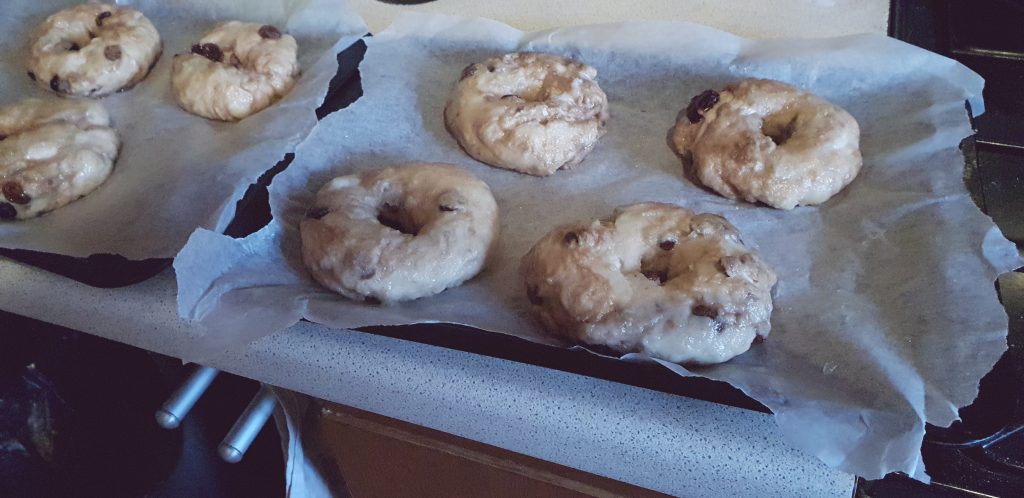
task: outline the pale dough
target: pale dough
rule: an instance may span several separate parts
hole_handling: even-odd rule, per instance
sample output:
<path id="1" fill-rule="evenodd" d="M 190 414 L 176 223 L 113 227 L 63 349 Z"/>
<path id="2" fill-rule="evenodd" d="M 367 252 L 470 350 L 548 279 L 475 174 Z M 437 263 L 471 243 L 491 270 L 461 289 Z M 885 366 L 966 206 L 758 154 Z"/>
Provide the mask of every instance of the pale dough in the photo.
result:
<path id="1" fill-rule="evenodd" d="M 858 123 L 847 111 L 814 95 L 780 82 L 769 80 L 743 80 L 719 92 L 709 90 L 695 97 L 685 111 L 681 112 L 672 134 L 674 148 L 703 184 L 725 197 L 763 203 L 779 209 L 791 209 L 799 205 L 816 205 L 827 201 L 853 181 L 862 166 Z"/>
<path id="2" fill-rule="evenodd" d="M 139 11 L 125 7 L 90 3 L 62 10 L 48 17 L 39 27 L 33 36 L 27 59 L 28 75 L 41 86 L 59 94 L 86 97 L 99 97 L 134 86 L 146 76 L 161 54 L 162 48 L 159 34 L 151 22 Z"/>
<path id="3" fill-rule="evenodd" d="M 699 214 L 672 204 L 642 203 L 618 208 L 610 219 L 559 226 L 539 241 L 523 259 L 521 269 L 531 307 L 548 333 L 586 344 L 606 346 L 617 353 L 639 352 L 675 363 L 709 364 L 723 362 L 746 351 L 756 339 L 765 337 L 770 333 L 771 290 L 777 278 L 759 254 L 745 246 L 735 228 L 722 217 L 710 214 Z"/>
<path id="4" fill-rule="evenodd" d="M 498 208 L 489 187 L 470 173 L 447 164 L 413 164 L 335 178 L 320 190 L 313 205 L 300 225 L 303 260 L 314 278 L 324 286 L 350 299 L 383 302 L 404 301 L 428 296 L 459 285 L 482 270 L 498 234 Z"/>
<path id="5" fill-rule="evenodd" d="M 511 53 L 466 66 L 445 108 L 444 115 L 447 129 L 468 154 L 479 161 L 495 166 L 538 176 L 546 176 L 579 163 L 595 146 L 604 133 L 608 115 L 607 97 L 598 85 L 594 68 L 582 63 L 554 55 L 538 53 Z"/>
<path id="6" fill-rule="evenodd" d="M 232 21 L 219 25 L 192 47 L 189 53 L 174 56 L 171 80 L 172 92 L 178 104 L 187 111 L 206 118 L 225 121 L 237 121 L 268 107 L 290 91 L 301 71 L 297 59 L 298 47 L 295 38 L 270 25 Z"/>
<path id="7" fill-rule="evenodd" d="M 109 177 L 118 153 L 119 139 L 111 127 L 108 112 L 98 102 L 65 100 L 44 101 L 39 99 L 28 99 L 18 104 L 0 108 L 0 220 L 31 218 L 65 205 L 95 190 Z"/>

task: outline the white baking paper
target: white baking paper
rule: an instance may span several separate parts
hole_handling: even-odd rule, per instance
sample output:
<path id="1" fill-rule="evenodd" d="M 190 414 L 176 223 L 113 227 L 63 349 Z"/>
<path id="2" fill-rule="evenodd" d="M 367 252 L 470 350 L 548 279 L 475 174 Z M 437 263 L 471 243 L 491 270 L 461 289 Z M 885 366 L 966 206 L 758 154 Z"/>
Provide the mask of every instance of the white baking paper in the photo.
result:
<path id="1" fill-rule="evenodd" d="M 311 0 L 299 2 L 284 0 L 140 0 L 116 2 L 138 8 L 154 23 L 162 38 L 164 52 L 148 77 L 132 89 L 102 99 L 123 142 L 113 174 L 98 190 L 71 204 L 34 220 L 0 223 L 0 247 L 23 249 L 75 256 L 109 252 L 136 259 L 172 256 L 182 247 L 193 230 L 200 226 L 222 231 L 234 216 L 235 204 L 250 184 L 294 149 L 316 122 L 315 109 L 319 106 L 337 69 L 336 54 L 367 32 L 362 19 L 342 0 Z M 235 19 L 273 24 L 297 38 L 302 73 L 294 89 L 280 101 L 266 109 L 237 123 L 214 122 L 185 112 L 177 106 L 171 94 L 169 82 L 173 56 L 186 51 L 218 22 Z M 27 97 L 60 98 L 29 81 L 24 61 L 31 33 L 48 15 L 77 2 L 72 0 L 5 0 L 0 18 L 0 105 L 13 103 Z"/>
<path id="2" fill-rule="evenodd" d="M 839 469 L 873 479 L 897 470 L 926 481 L 920 450 L 925 422 L 947 427 L 977 394 L 978 382 L 1006 348 L 1007 318 L 993 287 L 994 278 L 1022 263 L 1015 248 L 971 201 L 962 179 L 964 160 L 957 146 L 971 132 L 964 104 L 966 98 L 979 110 L 983 79 L 956 62 L 886 37 L 869 35 L 831 39 L 752 41 L 694 24 L 646 22 L 603 25 L 525 34 L 495 21 L 409 14 L 368 42 L 369 49 L 360 68 L 365 96 L 352 106 L 323 120 L 297 149 L 295 162 L 270 186 L 274 222 L 246 239 L 234 240 L 203 229 L 196 232 L 176 260 L 180 313 L 204 326 L 210 350 L 237 345 L 285 327 L 302 318 L 337 327 L 450 321 L 552 344 L 527 314 L 528 302 L 516 275 L 519 259 L 537 239 L 557 224 L 606 216 L 618 205 L 644 201 L 664 201 L 726 216 L 777 270 L 772 333 L 766 342 L 725 364 L 695 369 L 665 364 L 680 375 L 698 375 L 728 382 L 772 409 L 786 439 Z M 354 303 L 317 287 L 301 264 L 297 225 L 321 185 L 334 176 L 410 161 L 437 161 L 458 164 L 491 184 L 501 211 L 501 236 L 491 267 L 466 284 L 433 297 L 388 307 Z M 726 200 L 686 181 L 665 139 L 678 113 L 696 93 L 751 76 L 780 79 L 815 92 L 847 108 L 861 122 L 864 169 L 852 185 L 823 206 L 784 211 Z M 443 128 L 442 107 L 463 66 L 517 48 L 574 56 L 596 67 L 611 104 L 608 134 L 580 166 L 544 179 L 488 167 L 467 157 Z"/>
<path id="3" fill-rule="evenodd" d="M 305 422 L 311 419 L 310 410 L 316 410 L 317 404 L 313 403 L 310 397 L 299 393 L 276 387 L 270 387 L 278 401 L 274 411 L 274 419 L 278 434 L 281 439 L 282 453 L 285 457 L 285 495 L 289 498 L 331 498 L 335 496 L 349 496 L 345 490 L 334 488 L 334 494 L 316 464 L 315 453 L 308 452 L 307 438 L 315 437 L 316 431 L 308 430 Z"/>

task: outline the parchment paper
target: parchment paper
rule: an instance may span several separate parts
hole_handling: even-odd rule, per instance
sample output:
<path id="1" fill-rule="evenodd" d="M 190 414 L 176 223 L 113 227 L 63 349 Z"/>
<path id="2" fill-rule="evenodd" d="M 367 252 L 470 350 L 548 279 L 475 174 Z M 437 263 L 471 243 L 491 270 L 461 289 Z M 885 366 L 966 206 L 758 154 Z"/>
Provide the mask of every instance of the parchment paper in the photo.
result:
<path id="1" fill-rule="evenodd" d="M 0 247 L 24 249 L 75 256 L 87 256 L 94 253 L 115 253 L 134 259 L 173 256 L 199 225 L 221 232 L 234 216 L 235 204 L 250 183 L 292 151 L 317 121 L 313 111 L 322 101 L 337 67 L 335 55 L 367 32 L 362 19 L 341 0 L 312 0 L 297 2 L 285 0 L 140 0 L 116 2 L 140 9 L 154 24 L 162 37 L 163 53 L 150 75 L 131 90 L 102 98 L 123 143 L 113 174 L 100 188 L 78 201 L 34 220 L 0 223 Z M 185 112 L 177 106 L 171 94 L 169 82 L 173 56 L 186 51 L 218 22 L 235 19 L 273 24 L 297 38 L 302 73 L 294 89 L 278 103 L 237 123 L 214 122 Z M 24 61 L 31 32 L 49 15 L 79 1 L 69 0 L 5 0 L 0 18 L 0 106 L 32 96 L 50 99 L 61 98 L 33 84 L 27 76 Z"/>
<path id="2" fill-rule="evenodd" d="M 230 347 L 285 327 L 302 318 L 340 328 L 439 321 L 460 323 L 552 344 L 526 314 L 527 300 L 516 275 L 519 259 L 547 230 L 560 223 L 601 217 L 619 205 L 641 201 L 664 201 L 726 216 L 779 273 L 772 333 L 765 343 L 725 364 L 692 370 L 665 364 L 680 375 L 698 375 L 729 382 L 772 409 L 787 440 L 842 470 L 872 478 L 897 470 L 927 480 L 919 453 L 926 421 L 947 427 L 976 395 L 978 382 L 1006 348 L 1007 319 L 992 286 L 997 275 L 1022 264 L 1015 248 L 971 201 L 962 179 L 964 161 L 957 144 L 971 132 L 964 106 L 965 98 L 980 110 L 981 78 L 956 62 L 886 37 L 870 35 L 814 40 L 749 41 L 699 25 L 655 22 L 613 24 L 525 34 L 494 21 L 408 14 L 372 40 L 361 68 L 365 96 L 352 106 L 323 120 L 297 149 L 295 162 L 270 186 L 274 222 L 246 239 L 233 240 L 205 230 L 196 231 L 176 260 L 180 313 L 207 328 L 210 349 Z M 391 307 L 357 304 L 326 292 L 313 283 L 301 263 L 297 225 L 317 189 L 332 176 L 409 161 L 455 162 L 490 183 L 501 210 L 501 239 L 492 265 L 476 279 L 437 296 Z M 665 143 L 677 113 L 694 94 L 749 76 L 777 78 L 811 90 L 847 108 L 861 122 L 864 169 L 851 186 L 823 206 L 783 211 L 726 200 L 682 179 L 680 163 Z M 467 157 L 444 130 L 441 108 L 464 65 L 515 48 L 573 55 L 595 66 L 612 105 L 608 133 L 581 166 L 541 179 L 489 167 Z"/>

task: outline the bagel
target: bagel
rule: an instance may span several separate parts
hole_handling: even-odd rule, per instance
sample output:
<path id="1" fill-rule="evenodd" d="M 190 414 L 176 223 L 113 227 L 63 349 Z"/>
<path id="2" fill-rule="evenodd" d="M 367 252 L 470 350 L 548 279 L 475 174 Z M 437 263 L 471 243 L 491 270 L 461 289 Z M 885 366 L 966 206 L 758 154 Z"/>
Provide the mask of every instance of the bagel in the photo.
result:
<path id="1" fill-rule="evenodd" d="M 554 55 L 538 53 L 511 53 L 466 66 L 444 110 L 445 123 L 449 132 L 469 156 L 490 165 L 536 176 L 547 176 L 562 168 L 569 168 L 579 163 L 594 147 L 604 133 L 608 115 L 607 97 L 596 82 L 597 70 L 585 64 Z"/>
<path id="2" fill-rule="evenodd" d="M 162 49 L 159 33 L 150 21 L 138 10 L 113 5 L 89 3 L 62 10 L 48 17 L 37 29 L 32 37 L 27 62 L 28 74 L 37 84 L 58 94 L 83 97 L 99 97 L 130 88 L 146 77 L 160 56 Z"/>
<path id="3" fill-rule="evenodd" d="M 827 201 L 853 181 L 862 167 L 858 123 L 847 111 L 812 94 L 777 81 L 752 79 L 741 81 L 719 92 L 708 90 L 694 97 L 685 111 L 681 113 L 672 132 L 672 141 L 676 152 L 703 185 L 726 197 L 788 210 L 800 205 L 816 205 Z"/>
<path id="4" fill-rule="evenodd" d="M 489 187 L 470 173 L 450 165 L 420 163 L 334 178 L 317 193 L 315 202 L 300 225 L 303 261 L 316 281 L 329 289 L 351 299 L 386 303 L 415 299 L 439 293 L 448 288 L 457 286 L 481 271 L 498 234 L 498 208 Z"/>
<path id="5" fill-rule="evenodd" d="M 102 105 L 90 101 L 28 99 L 17 104 L 0 108 L 0 219 L 5 220 L 32 218 L 65 205 L 95 190 L 109 177 L 118 153 L 119 139 L 110 125 L 109 115 Z"/>
<path id="6" fill-rule="evenodd" d="M 777 277 L 757 253 L 745 246 L 735 228 L 724 218 L 711 214 L 696 214 L 675 204 L 641 203 L 617 208 L 610 219 L 559 226 L 547 234 L 524 256 L 520 270 L 531 309 L 548 332 L 577 343 L 604 346 L 619 354 L 638 352 L 675 363 L 710 364 L 723 362 L 748 350 L 753 342 L 770 334 L 771 292 Z"/>
<path id="7" fill-rule="evenodd" d="M 180 107 L 189 112 L 209 119 L 225 121 L 237 121 L 262 110 L 286 95 L 292 88 L 300 72 L 297 56 L 298 46 L 295 38 L 270 25 L 233 21 L 220 24 L 191 47 L 190 53 L 176 55 L 172 68 L 171 84 L 174 97 Z"/>

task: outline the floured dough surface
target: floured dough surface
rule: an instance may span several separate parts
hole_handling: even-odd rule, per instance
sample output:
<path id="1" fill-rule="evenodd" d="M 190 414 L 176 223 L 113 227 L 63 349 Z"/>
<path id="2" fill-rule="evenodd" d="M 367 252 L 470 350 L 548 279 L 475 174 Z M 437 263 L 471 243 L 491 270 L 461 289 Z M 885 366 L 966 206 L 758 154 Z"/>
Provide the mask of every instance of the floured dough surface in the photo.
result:
<path id="1" fill-rule="evenodd" d="M 672 204 L 643 203 L 618 208 L 610 219 L 559 226 L 539 241 L 523 259 L 521 269 L 531 307 L 547 331 L 575 342 L 605 346 L 618 353 L 638 352 L 676 363 L 709 364 L 723 362 L 748 350 L 754 340 L 769 335 L 772 306 L 771 290 L 777 280 L 774 273 L 756 252 L 746 247 L 733 226 L 721 216 L 694 212 Z"/>
<path id="2" fill-rule="evenodd" d="M 172 92 L 178 104 L 187 111 L 206 118 L 225 121 L 237 121 L 268 107 L 290 91 L 300 73 L 297 57 L 298 47 L 295 38 L 270 25 L 233 21 L 220 24 L 191 47 L 190 53 L 175 55 L 171 79 Z"/>
<path id="3" fill-rule="evenodd" d="M 470 173 L 451 165 L 427 163 L 392 167 L 361 174 L 338 177 L 327 183 L 318 193 L 315 202 L 300 225 L 304 263 L 317 281 L 326 287 L 350 299 L 377 302 L 404 301 L 432 295 L 459 285 L 482 270 L 498 234 L 498 208 L 489 187 Z"/>
<path id="4" fill-rule="evenodd" d="M 444 115 L 447 129 L 468 154 L 479 161 L 495 166 L 538 176 L 547 176 L 562 168 L 569 168 L 579 163 L 593 149 L 604 132 L 608 116 L 607 97 L 596 81 L 597 73 L 593 67 L 570 59 L 544 53 L 511 53 L 466 66 L 445 108 Z"/>
<path id="5" fill-rule="evenodd" d="M 160 36 L 153 24 L 140 12 L 134 9 L 105 4 L 89 3 L 62 10 L 48 17 L 37 29 L 32 38 L 27 60 L 28 75 L 41 86 L 59 94 L 86 97 L 98 97 L 129 88 L 144 79 L 158 59 L 162 50 Z"/>
<path id="6" fill-rule="evenodd" d="M 108 113 L 99 103 L 87 101 L 28 99 L 18 104 L 0 108 L 0 219 L 6 220 L 31 218 L 65 205 L 95 190 L 109 177 L 118 153 L 119 139 L 111 127 Z"/>
<path id="7" fill-rule="evenodd" d="M 778 81 L 766 80 L 743 80 L 719 92 L 709 90 L 693 98 L 688 108 L 681 112 L 672 134 L 674 148 L 703 184 L 727 198 L 763 203 L 776 208 L 791 209 L 799 205 L 815 205 L 825 202 L 852 182 L 862 167 L 858 123 L 847 111 L 814 95 Z"/>

